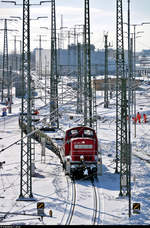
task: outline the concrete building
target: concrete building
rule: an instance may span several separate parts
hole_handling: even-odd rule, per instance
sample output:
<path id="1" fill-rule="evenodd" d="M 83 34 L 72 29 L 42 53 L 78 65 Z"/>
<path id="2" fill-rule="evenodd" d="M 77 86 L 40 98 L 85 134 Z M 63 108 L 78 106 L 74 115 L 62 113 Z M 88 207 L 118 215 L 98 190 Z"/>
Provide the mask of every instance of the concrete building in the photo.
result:
<path id="1" fill-rule="evenodd" d="M 58 49 L 57 54 L 58 70 L 58 74 L 61 75 L 77 75 L 78 65 L 77 66 L 78 59 L 77 46 L 73 44 L 71 45 L 70 45 L 68 49 Z M 91 71 L 92 75 L 104 75 L 105 67 L 105 53 L 104 49 L 100 50 L 96 50 L 94 45 L 91 45 Z M 41 65 L 42 69 L 42 74 L 45 74 L 45 72 L 50 73 L 50 50 L 46 49 L 41 49 L 40 53 L 38 48 L 35 51 L 35 60 L 36 70 L 37 74 L 40 70 L 39 68 Z M 115 51 L 111 49 L 110 49 L 109 53 L 112 53 L 109 55 L 108 53 L 108 68 L 109 74 L 115 74 L 115 67 L 116 69 L 115 62 Z M 84 48 L 83 50 L 83 45 L 81 45 L 81 68 L 83 72 L 83 60 L 84 62 L 83 54 Z M 41 59 L 41 64 L 40 61 L 40 57 Z"/>

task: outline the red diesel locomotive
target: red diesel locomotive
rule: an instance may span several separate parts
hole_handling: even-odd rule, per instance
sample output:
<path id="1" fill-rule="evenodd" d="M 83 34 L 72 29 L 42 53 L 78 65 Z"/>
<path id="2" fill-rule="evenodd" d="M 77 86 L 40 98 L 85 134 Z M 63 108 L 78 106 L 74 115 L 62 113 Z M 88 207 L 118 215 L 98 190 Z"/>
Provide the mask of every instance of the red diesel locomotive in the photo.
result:
<path id="1" fill-rule="evenodd" d="M 102 161 L 100 152 L 98 150 L 98 141 L 97 136 L 95 132 L 92 128 L 84 126 L 80 126 L 72 128 L 71 128 L 66 131 L 65 136 L 65 141 L 63 146 L 63 150 L 62 157 L 65 170 L 65 173 L 71 176 L 72 177 L 77 177 L 81 176 L 86 175 L 94 176 L 101 175 L 102 171 Z"/>

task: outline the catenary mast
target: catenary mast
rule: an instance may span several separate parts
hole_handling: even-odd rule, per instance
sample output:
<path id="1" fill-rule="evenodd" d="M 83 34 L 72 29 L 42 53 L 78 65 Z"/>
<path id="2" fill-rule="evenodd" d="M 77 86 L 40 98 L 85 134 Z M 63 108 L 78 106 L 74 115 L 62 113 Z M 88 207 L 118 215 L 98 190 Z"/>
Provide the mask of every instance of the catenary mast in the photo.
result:
<path id="1" fill-rule="evenodd" d="M 4 90 L 6 83 L 6 82 L 8 79 L 8 43 L 7 28 L 7 19 L 5 19 L 4 22 L 4 40 L 3 55 L 3 68 L 2 83 L 2 87 L 1 98 L 1 102 L 3 102 L 4 94 Z"/>
<path id="2" fill-rule="evenodd" d="M 104 108 L 108 108 L 108 35 L 106 35 L 108 34 L 104 35 L 105 41 L 105 70 L 104 85 Z"/>
<path id="3" fill-rule="evenodd" d="M 58 82 L 57 65 L 57 57 L 56 40 L 56 21 L 55 4 L 55 0 L 52 0 L 51 3 L 51 66 L 50 83 L 50 120 L 51 126 L 55 126 L 57 128 L 59 127 L 58 110 Z"/>
<path id="4" fill-rule="evenodd" d="M 89 0 L 85 0 L 85 6 L 84 11 L 85 9 L 84 16 L 84 125 L 89 125 L 91 128 L 92 126 L 92 97 L 91 80 L 91 67 L 90 50 L 90 15 Z"/>
<path id="5" fill-rule="evenodd" d="M 30 62 L 30 1 L 28 0 L 23 0 L 23 44 L 22 49 L 23 47 L 22 56 L 22 101 L 21 118 L 21 122 L 27 122 L 27 135 L 32 131 L 31 128 L 31 124 L 32 118 L 31 114 L 32 110 L 32 104 L 31 87 L 31 83 Z M 32 176 L 31 171 L 32 173 L 31 166 L 31 136 L 27 136 L 27 138 L 23 138 L 25 133 L 23 132 L 23 128 L 21 128 L 21 168 L 20 189 L 20 195 L 18 200 L 29 200 L 33 199 L 32 190 Z"/>
<path id="6" fill-rule="evenodd" d="M 129 161 L 129 145 L 127 127 L 128 116 L 127 113 L 127 101 L 128 103 L 127 96 L 127 79 L 125 74 L 124 63 L 124 51 L 123 30 L 123 17 L 122 0 L 117 0 L 117 27 L 116 34 L 117 32 L 116 39 L 116 171 L 118 174 L 119 170 L 119 159 L 120 161 L 120 196 L 127 196 L 129 193 Z"/>

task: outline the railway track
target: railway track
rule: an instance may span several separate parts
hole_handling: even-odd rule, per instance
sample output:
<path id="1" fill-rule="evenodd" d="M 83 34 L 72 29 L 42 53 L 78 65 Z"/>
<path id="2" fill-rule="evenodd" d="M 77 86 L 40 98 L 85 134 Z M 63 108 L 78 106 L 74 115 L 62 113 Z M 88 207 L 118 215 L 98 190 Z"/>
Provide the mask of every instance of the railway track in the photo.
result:
<path id="1" fill-rule="evenodd" d="M 94 180 L 90 180 L 78 181 L 72 180 L 71 183 L 71 188 L 72 188 L 70 208 L 68 214 L 65 225 L 91 225 L 96 225 L 100 224 L 100 198 L 99 193 Z M 90 195 L 92 197 L 88 198 L 86 197 Z M 85 203 L 80 203 L 83 201 Z M 91 205 L 89 202 L 90 199 Z"/>
<path id="2" fill-rule="evenodd" d="M 98 208 L 98 199 L 99 201 L 97 189 L 95 185 L 93 180 L 90 182 L 92 182 L 93 190 L 93 214 L 92 221 L 92 225 L 96 225 L 97 220 Z"/>
<path id="3" fill-rule="evenodd" d="M 137 154 L 134 153 L 133 155 L 141 160 L 145 161 L 146 163 L 150 164 L 150 159 L 147 159 L 137 155 Z"/>
<path id="4" fill-rule="evenodd" d="M 72 220 L 75 208 L 76 202 L 76 188 L 75 181 L 72 180 L 71 182 L 72 188 L 71 201 L 70 208 L 67 219 L 65 225 L 70 225 Z"/>

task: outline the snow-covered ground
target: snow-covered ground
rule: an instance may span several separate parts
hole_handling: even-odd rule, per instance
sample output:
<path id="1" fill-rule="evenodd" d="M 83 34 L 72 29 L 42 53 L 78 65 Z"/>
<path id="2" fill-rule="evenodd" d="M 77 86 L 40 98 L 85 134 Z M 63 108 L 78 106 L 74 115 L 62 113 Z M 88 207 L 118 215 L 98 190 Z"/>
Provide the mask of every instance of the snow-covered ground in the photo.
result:
<path id="1" fill-rule="evenodd" d="M 20 139 L 21 135 L 18 123 L 18 115 L 20 107 L 20 99 L 14 98 L 12 106 L 12 113 L 4 117 L 0 116 L 0 162 L 6 161 L 0 169 L 0 225 L 61 225 L 67 224 L 68 219 L 68 215 L 73 204 L 73 187 L 71 181 L 65 175 L 59 160 L 54 153 L 46 149 L 45 159 L 41 155 L 41 145 L 38 143 L 35 144 L 35 175 L 32 179 L 32 190 L 35 201 L 17 201 L 20 193 L 20 155 L 21 149 L 20 142 L 8 148 L 8 146 Z M 115 106 L 115 96 L 111 101 L 108 109 L 104 108 L 102 104 L 97 107 L 97 114 L 101 117 L 98 121 L 98 125 L 97 132 L 102 154 L 102 174 L 95 183 L 97 191 L 99 205 L 97 218 L 95 224 L 108 225 L 130 224 L 139 225 L 146 225 L 150 224 L 150 220 L 149 216 L 150 212 L 150 176 L 149 172 L 150 168 L 150 160 L 149 156 L 150 146 L 150 86 L 143 82 L 141 90 L 136 92 L 136 110 L 142 114 L 142 123 L 136 125 L 136 138 L 135 135 L 135 125 L 131 123 L 132 160 L 131 173 L 131 209 L 134 202 L 140 203 L 141 207 L 139 214 L 134 214 L 132 210 L 130 219 L 128 213 L 129 202 L 128 197 L 123 198 L 119 197 L 120 183 L 120 175 L 115 173 L 116 139 Z M 76 186 L 76 205 L 71 225 L 93 224 L 92 217 L 94 211 L 93 190 L 89 180 L 79 180 Z M 64 130 L 73 125 L 78 123 L 82 116 L 73 114 L 75 109 L 71 108 L 69 112 L 63 111 L 68 108 L 75 99 L 71 99 L 76 93 L 69 90 L 70 98 L 69 106 L 65 105 L 65 98 L 60 108 L 61 116 L 60 123 L 60 127 Z M 45 206 L 43 219 L 37 215 L 37 202 L 44 202 Z M 97 104 L 103 103 L 103 92 L 97 92 Z M 143 113 L 146 113 L 149 121 L 143 124 Z M 40 115 L 45 115 L 49 108 L 40 109 Z M 37 106 L 45 105 L 42 101 L 38 101 Z M 0 105 L 1 115 L 4 105 Z M 52 209 L 52 217 L 48 214 Z M 72 114 L 73 120 L 69 119 Z M 58 132 L 59 136 L 62 133 Z M 66 90 L 64 85 L 64 91 Z M 1 150 L 7 147 L 5 150 Z"/>

